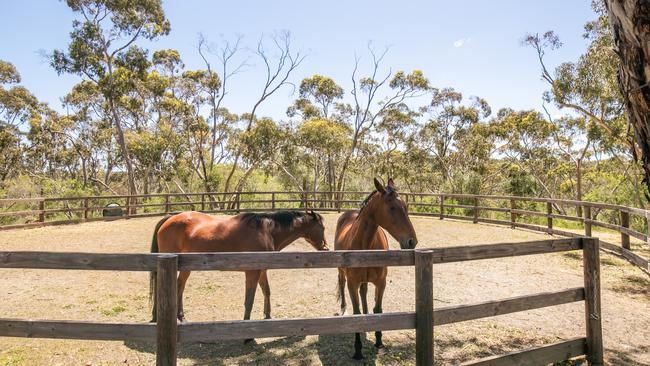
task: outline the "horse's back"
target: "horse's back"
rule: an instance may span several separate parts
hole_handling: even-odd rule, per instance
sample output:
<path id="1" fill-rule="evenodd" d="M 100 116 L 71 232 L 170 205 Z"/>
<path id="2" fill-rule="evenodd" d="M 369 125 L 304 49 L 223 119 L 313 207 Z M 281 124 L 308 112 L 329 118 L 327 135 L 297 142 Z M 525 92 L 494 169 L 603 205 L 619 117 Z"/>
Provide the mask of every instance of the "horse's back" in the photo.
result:
<path id="1" fill-rule="evenodd" d="M 256 230 L 242 223 L 235 217 L 224 218 L 193 211 L 187 211 L 173 216 L 162 225 L 158 233 L 158 241 L 161 252 L 226 252 L 249 251 L 262 251 L 268 249 L 268 239 L 264 230 Z"/>

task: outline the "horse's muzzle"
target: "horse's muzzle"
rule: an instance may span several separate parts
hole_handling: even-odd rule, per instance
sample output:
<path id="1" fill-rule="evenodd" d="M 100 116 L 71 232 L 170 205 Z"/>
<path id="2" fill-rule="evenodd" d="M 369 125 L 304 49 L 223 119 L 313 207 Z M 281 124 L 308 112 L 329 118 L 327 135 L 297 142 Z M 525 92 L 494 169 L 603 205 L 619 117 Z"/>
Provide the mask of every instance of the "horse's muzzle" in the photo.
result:
<path id="1" fill-rule="evenodd" d="M 413 237 L 402 241 L 400 241 L 400 245 L 401 249 L 414 249 L 418 243 L 417 238 Z"/>

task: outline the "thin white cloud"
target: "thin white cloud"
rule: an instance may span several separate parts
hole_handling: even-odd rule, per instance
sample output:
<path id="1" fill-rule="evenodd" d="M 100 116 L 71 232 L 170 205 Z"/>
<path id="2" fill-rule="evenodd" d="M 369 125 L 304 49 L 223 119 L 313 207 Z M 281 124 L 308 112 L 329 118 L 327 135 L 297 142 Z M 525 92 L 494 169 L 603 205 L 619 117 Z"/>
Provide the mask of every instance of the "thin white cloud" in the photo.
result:
<path id="1" fill-rule="evenodd" d="M 469 43 L 471 39 L 469 38 L 462 38 L 457 40 L 453 42 L 453 46 L 456 48 L 464 47 L 463 46 L 468 43 Z"/>

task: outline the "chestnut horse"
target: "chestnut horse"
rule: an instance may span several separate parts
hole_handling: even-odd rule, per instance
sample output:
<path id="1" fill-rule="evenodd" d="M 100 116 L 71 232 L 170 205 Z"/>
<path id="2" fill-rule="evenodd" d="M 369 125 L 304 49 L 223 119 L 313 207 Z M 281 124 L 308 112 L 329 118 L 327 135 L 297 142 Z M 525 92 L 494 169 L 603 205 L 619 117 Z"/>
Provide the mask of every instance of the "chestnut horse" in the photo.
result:
<path id="1" fill-rule="evenodd" d="M 151 247 L 151 253 L 225 252 L 280 251 L 299 238 L 303 238 L 318 250 L 328 250 L 324 234 L 324 227 L 322 215 L 313 212 L 289 211 L 278 211 L 269 213 L 245 213 L 226 218 L 213 216 L 198 212 L 185 212 L 163 218 L 155 227 Z M 246 283 L 244 320 L 249 320 L 258 283 L 264 296 L 264 315 L 267 320 L 271 317 L 270 290 L 266 270 L 250 270 L 245 272 Z M 178 287 L 177 296 L 178 312 L 177 316 L 180 321 L 185 321 L 183 306 L 183 293 L 190 271 L 180 271 L 178 277 Z M 150 278 L 150 296 L 153 300 L 152 321 L 156 322 L 156 273 L 152 272 Z"/>
<path id="2" fill-rule="evenodd" d="M 386 230 L 399 242 L 401 249 L 414 249 L 417 243 L 416 233 L 409 218 L 406 206 L 397 193 L 392 179 L 388 179 L 388 184 L 384 187 L 378 180 L 374 179 L 375 190 L 365 199 L 359 211 L 347 211 L 338 218 L 335 239 L 335 250 L 385 250 L 389 248 L 386 236 L 382 228 Z M 354 314 L 361 314 L 359 296 L 361 299 L 361 306 L 364 314 L 368 314 L 367 296 L 368 283 L 372 283 L 375 287 L 375 302 L 374 313 L 382 313 L 382 299 L 386 284 L 387 267 L 368 267 L 366 268 L 339 268 L 338 285 L 338 296 L 340 303 L 342 316 L 346 311 L 346 304 L 344 291 L 346 280 Z M 355 352 L 353 358 L 359 360 L 363 358 L 360 333 L 355 333 Z M 375 331 L 375 347 L 379 348 L 383 347 L 381 331 Z"/>

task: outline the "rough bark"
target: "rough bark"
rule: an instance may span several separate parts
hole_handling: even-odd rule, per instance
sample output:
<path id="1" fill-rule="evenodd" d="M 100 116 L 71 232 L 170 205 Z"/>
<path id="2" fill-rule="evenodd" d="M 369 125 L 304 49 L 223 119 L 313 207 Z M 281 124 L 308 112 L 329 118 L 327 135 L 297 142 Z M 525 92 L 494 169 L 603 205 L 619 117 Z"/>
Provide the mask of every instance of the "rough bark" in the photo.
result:
<path id="1" fill-rule="evenodd" d="M 633 128 L 636 142 L 640 149 L 641 156 L 634 156 L 641 160 L 645 175 L 644 182 L 650 190 L 650 87 L 647 83 L 650 79 L 650 0 L 606 0 L 607 7 L 618 54 L 621 59 L 618 76 L 619 86 L 627 107 L 629 123 Z"/>

